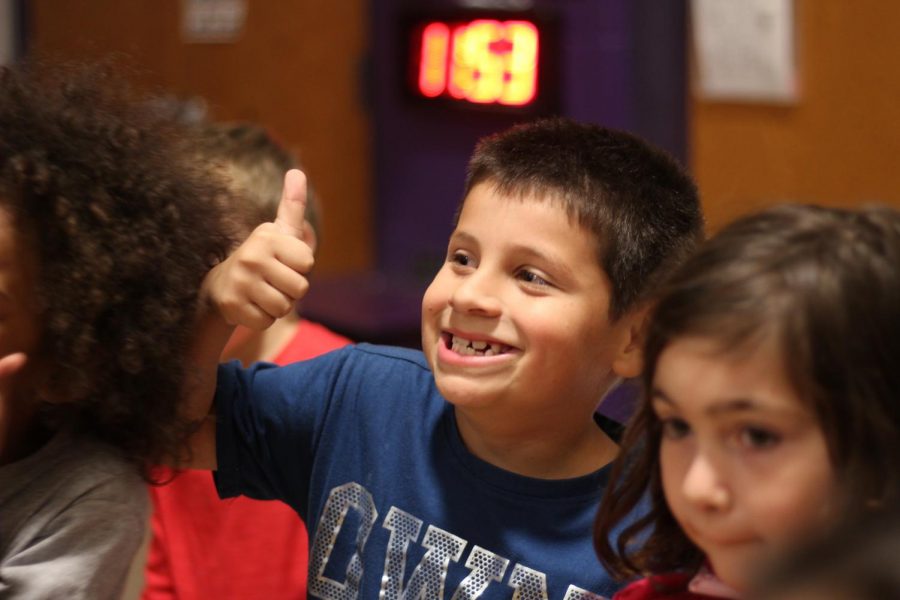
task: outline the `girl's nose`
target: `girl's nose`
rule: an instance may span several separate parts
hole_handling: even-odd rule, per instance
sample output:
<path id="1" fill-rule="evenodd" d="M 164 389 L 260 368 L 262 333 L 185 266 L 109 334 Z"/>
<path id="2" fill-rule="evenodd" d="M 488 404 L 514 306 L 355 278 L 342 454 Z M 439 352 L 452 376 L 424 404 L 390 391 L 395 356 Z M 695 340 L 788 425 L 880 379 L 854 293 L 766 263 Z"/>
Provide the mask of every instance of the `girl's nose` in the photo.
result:
<path id="1" fill-rule="evenodd" d="M 731 494 L 724 480 L 712 460 L 702 453 L 698 453 L 694 457 L 685 475 L 682 487 L 684 497 L 697 506 L 708 511 L 721 511 L 729 508 L 731 501 Z"/>

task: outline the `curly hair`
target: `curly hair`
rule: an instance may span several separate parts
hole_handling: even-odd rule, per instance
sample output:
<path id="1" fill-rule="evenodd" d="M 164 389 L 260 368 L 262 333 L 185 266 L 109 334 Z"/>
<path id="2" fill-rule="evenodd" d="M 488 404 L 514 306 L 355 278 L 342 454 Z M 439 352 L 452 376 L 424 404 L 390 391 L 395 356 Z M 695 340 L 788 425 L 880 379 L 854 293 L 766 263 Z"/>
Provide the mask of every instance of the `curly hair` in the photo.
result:
<path id="1" fill-rule="evenodd" d="M 152 466 L 172 456 L 181 456 L 188 425 L 178 411 L 186 374 L 186 354 L 201 281 L 212 265 L 226 255 L 234 237 L 223 210 L 228 192 L 221 180 L 191 157 L 191 135 L 144 98 L 116 74 L 118 64 L 55 64 L 37 61 L 3 69 L 0 78 L 0 207 L 9 212 L 37 255 L 38 275 L 35 289 L 42 334 L 34 358 L 40 370 L 40 388 L 34 392 L 43 406 L 42 415 L 52 428 L 66 426 L 115 446 L 149 478 Z"/>

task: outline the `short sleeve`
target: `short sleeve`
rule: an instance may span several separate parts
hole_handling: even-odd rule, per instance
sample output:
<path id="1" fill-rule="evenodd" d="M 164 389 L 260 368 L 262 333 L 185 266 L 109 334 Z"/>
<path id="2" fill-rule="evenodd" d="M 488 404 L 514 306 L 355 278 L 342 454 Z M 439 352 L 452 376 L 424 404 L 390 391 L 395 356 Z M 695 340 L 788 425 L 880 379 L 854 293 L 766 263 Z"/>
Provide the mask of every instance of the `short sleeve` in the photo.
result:
<path id="1" fill-rule="evenodd" d="M 236 362 L 219 365 L 216 395 L 216 447 L 218 468 L 214 476 L 220 497 L 227 498 L 242 495 L 261 500 L 282 500 L 294 506 L 303 506 L 306 500 L 313 460 L 316 453 L 318 438 L 332 404 L 346 400 L 343 392 L 348 383 L 341 375 L 354 348 L 350 347 L 315 358 L 280 367 L 270 363 L 258 363 L 245 370 Z"/>
<path id="2" fill-rule="evenodd" d="M 142 543 L 149 507 L 146 488 L 140 481 L 130 477 L 99 482 L 90 492 L 75 499 L 31 536 L 28 544 L 5 556 L 0 567 L 0 597 L 33 600 L 66 598 L 72 600 L 118 598 L 134 556 Z"/>

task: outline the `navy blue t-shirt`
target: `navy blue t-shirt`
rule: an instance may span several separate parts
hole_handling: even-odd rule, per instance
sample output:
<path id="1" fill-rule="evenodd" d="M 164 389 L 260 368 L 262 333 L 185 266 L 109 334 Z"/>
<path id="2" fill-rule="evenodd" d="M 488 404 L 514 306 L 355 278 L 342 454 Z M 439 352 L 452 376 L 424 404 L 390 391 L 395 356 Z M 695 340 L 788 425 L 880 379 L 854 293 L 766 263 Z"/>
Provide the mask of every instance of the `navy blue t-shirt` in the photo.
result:
<path id="1" fill-rule="evenodd" d="M 306 521 L 310 534 L 309 596 L 319 598 L 386 598 L 580 599 L 610 597 L 618 587 L 595 558 L 591 536 L 594 515 L 609 473 L 606 468 L 582 477 L 564 480 L 543 480 L 516 475 L 481 460 L 467 451 L 459 436 L 452 406 L 442 398 L 421 352 L 359 344 L 314 359 L 282 367 L 262 363 L 243 371 L 237 363 L 220 366 L 216 399 L 217 417 L 218 491 L 223 498 L 241 494 L 258 499 L 280 499 L 292 506 Z"/>

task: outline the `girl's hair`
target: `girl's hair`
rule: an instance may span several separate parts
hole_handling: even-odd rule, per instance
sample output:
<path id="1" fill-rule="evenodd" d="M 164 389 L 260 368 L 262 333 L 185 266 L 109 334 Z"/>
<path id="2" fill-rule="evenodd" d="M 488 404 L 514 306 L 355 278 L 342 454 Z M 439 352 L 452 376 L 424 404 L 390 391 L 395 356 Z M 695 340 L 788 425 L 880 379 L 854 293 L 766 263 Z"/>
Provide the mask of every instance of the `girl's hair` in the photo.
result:
<path id="1" fill-rule="evenodd" d="M 896 468 L 896 441 L 900 435 L 900 259 L 900 214 L 884 207 L 846 210 L 788 204 L 737 221 L 712 238 L 669 279 L 654 310 L 645 345 L 642 400 L 624 435 L 621 451 L 600 507 L 594 531 L 595 547 L 602 562 L 620 578 L 699 567 L 704 555 L 684 534 L 667 507 L 658 470 L 661 427 L 648 399 L 660 353 L 676 338 L 695 336 L 715 341 L 725 353 L 740 353 L 772 335 L 780 345 L 785 371 L 796 391 L 815 413 L 826 438 L 832 464 L 844 490 L 844 511 L 895 504 L 900 496 L 900 473 Z M 625 527 L 614 544 L 609 534 L 649 500 L 649 511 Z"/>
<path id="2" fill-rule="evenodd" d="M 44 406 L 43 416 L 53 428 L 65 425 L 116 446 L 148 475 L 148 468 L 169 456 L 180 455 L 188 425 L 180 420 L 180 399 L 185 385 L 186 358 L 200 283 L 211 266 L 226 254 L 232 241 L 222 205 L 227 189 L 192 157 L 194 144 L 184 130 L 135 93 L 113 73 L 121 66 L 35 63 L 0 70 L 0 207 L 13 217 L 27 249 L 36 253 L 38 269 L 36 288 L 41 334 L 39 344 L 29 363 L 40 370 L 40 388 L 35 392 Z"/>

